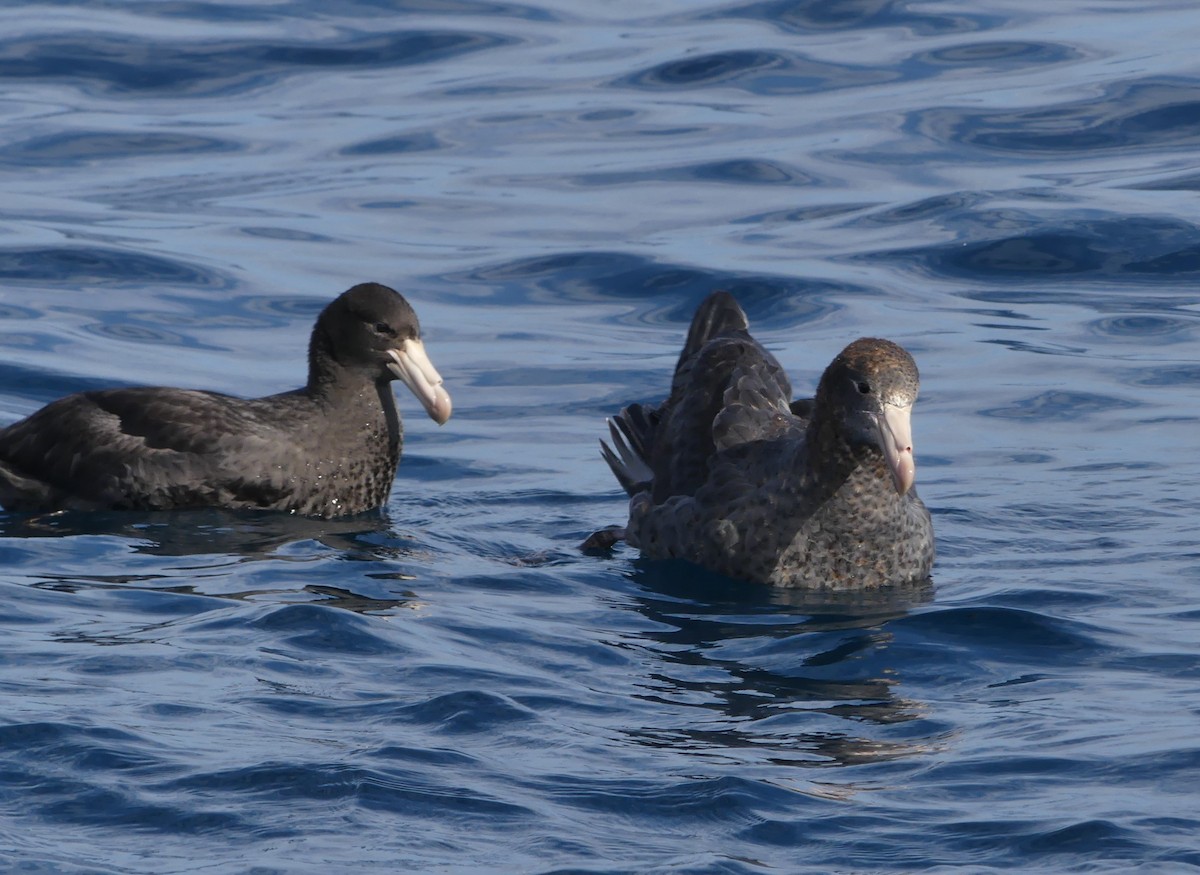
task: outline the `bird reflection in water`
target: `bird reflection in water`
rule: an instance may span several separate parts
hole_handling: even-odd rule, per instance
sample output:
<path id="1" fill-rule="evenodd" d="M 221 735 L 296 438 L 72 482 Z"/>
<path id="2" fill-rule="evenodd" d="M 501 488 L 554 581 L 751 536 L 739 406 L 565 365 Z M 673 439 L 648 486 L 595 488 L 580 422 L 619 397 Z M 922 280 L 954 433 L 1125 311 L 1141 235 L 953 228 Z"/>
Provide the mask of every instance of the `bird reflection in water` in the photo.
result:
<path id="1" fill-rule="evenodd" d="M 141 589 L 244 601 L 309 602 L 363 614 L 378 614 L 421 606 L 415 594 L 392 583 L 415 580 L 416 574 L 405 569 L 405 563 L 423 564 L 428 558 L 417 544 L 396 531 L 384 512 L 351 518 L 328 520 L 266 512 L 201 509 L 171 512 L 64 512 L 34 515 L 7 514 L 0 518 L 0 539 L 75 538 L 88 537 L 120 540 L 124 553 L 190 560 L 183 564 L 152 563 L 143 574 L 104 574 L 94 568 L 41 575 L 34 587 L 72 592 L 84 588 Z M 364 577 L 383 581 L 384 598 L 325 582 L 286 586 L 287 578 L 274 574 L 270 579 L 284 586 L 249 587 L 246 564 L 266 561 L 303 563 L 319 561 L 386 562 Z"/>
<path id="2" fill-rule="evenodd" d="M 929 709 L 922 703 L 898 694 L 904 678 L 885 656 L 894 636 L 888 625 L 933 598 L 933 585 L 929 580 L 866 591 L 813 591 L 746 585 L 683 563 L 637 562 L 632 580 L 642 587 L 634 608 L 659 628 L 638 634 L 639 643 L 658 665 L 641 680 L 639 698 L 678 709 L 673 724 L 641 727 L 627 734 L 638 743 L 719 758 L 812 768 L 842 766 L 893 759 L 923 753 L 940 744 L 935 731 L 927 737 L 915 737 L 911 728 L 892 734 L 886 727 L 921 720 Z"/>

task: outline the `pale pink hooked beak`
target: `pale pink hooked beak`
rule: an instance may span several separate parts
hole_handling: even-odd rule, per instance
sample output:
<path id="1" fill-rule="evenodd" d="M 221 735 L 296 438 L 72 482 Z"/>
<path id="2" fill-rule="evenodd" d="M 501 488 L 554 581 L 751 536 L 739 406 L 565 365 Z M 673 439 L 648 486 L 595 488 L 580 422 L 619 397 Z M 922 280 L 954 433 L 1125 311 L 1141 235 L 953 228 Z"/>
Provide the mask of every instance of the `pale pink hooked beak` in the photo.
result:
<path id="1" fill-rule="evenodd" d="M 915 480 L 915 464 L 912 445 L 911 424 L 911 405 L 901 406 L 885 403 L 882 415 L 877 417 L 876 421 L 879 431 L 880 444 L 892 475 L 897 492 L 902 496 L 908 492 Z"/>
<path id="2" fill-rule="evenodd" d="M 429 416 L 441 426 L 450 418 L 452 406 L 450 397 L 443 387 L 441 377 L 427 356 L 422 341 L 417 338 L 411 338 L 402 342 L 397 348 L 389 349 L 388 354 L 392 360 L 387 365 L 388 369 L 409 388 L 426 410 Z"/>

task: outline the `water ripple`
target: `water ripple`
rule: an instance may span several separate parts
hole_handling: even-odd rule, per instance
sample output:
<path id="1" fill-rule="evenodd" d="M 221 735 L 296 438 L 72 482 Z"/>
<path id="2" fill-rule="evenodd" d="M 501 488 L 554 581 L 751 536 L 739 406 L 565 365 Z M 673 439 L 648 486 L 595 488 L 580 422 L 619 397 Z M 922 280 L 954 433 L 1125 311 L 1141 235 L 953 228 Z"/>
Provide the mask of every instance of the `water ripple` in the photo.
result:
<path id="1" fill-rule="evenodd" d="M 737 5 L 724 9 L 694 15 L 696 20 L 718 20 L 728 18 L 742 18 L 770 24 L 786 31 L 804 34 L 815 31 L 861 31 L 876 28 L 896 29 L 920 35 L 939 35 L 969 32 L 993 26 L 1003 20 L 993 15 L 958 15 L 917 11 L 905 0 L 859 0 L 831 3 L 826 0 L 768 0 Z"/>
<path id="2" fill-rule="evenodd" d="M 814 178 L 798 169 L 776 161 L 758 159 L 741 158 L 700 164 L 627 171 L 580 174 L 569 178 L 575 184 L 585 186 L 623 186 L 648 183 L 711 182 L 733 185 L 806 186 L 814 183 Z"/>
<path id="3" fill-rule="evenodd" d="M 1150 79 L 1107 84 L 1102 98 L 1092 97 L 1060 104 L 1002 111 L 941 108 L 922 110 L 911 115 L 911 123 L 926 135 L 938 141 L 1026 155 L 1061 153 L 1094 153 L 1099 150 L 1158 149 L 1196 149 L 1200 144 L 1200 86 L 1192 82 Z"/>
<path id="4" fill-rule="evenodd" d="M 920 630 L 933 639 L 959 641 L 977 655 L 982 651 L 989 651 L 993 658 L 1007 658 L 1015 661 L 1030 660 L 1068 664 L 1073 660 L 1086 657 L 1097 658 L 1109 651 L 1085 624 L 1058 618 L 1035 611 L 1004 607 L 982 606 L 945 608 L 897 619 L 896 626 L 908 630 Z"/>
<path id="5" fill-rule="evenodd" d="M 1039 279 L 1053 276 L 1057 281 L 1102 277 L 1110 280 L 1180 282 L 1193 282 L 1192 276 L 1200 271 L 1200 226 L 1178 220 L 1141 216 L 1069 220 L 1047 227 L 1025 230 L 1018 234 L 973 241 L 958 241 L 872 255 L 867 258 L 914 263 L 940 274 L 985 278 Z M 983 229 L 1009 223 L 1012 217 L 977 214 L 972 222 Z M 1052 300 L 1054 290 L 1035 292 L 1037 299 Z"/>
<path id="6" fill-rule="evenodd" d="M 0 163 L 31 166 L 43 165 L 49 161 L 61 166 L 69 166 L 116 159 L 137 160 L 160 155 L 198 155 L 236 151 L 242 148 L 240 144 L 218 138 L 184 134 L 136 131 L 119 132 L 86 131 L 53 134 L 16 142 L 0 149 Z"/>
<path id="7" fill-rule="evenodd" d="M 25 787 L 26 806 L 53 823 L 111 828 L 129 826 L 173 833 L 192 834 L 227 829 L 243 830 L 248 826 L 238 815 L 197 806 L 143 801 L 134 790 L 108 786 L 117 775 L 127 782 L 143 783 L 164 769 L 154 743 L 133 733 L 98 727 L 81 727 L 63 723 L 17 723 L 0 728 L 0 749 L 10 752 L 9 763 L 24 762 L 24 767 L 7 767 L 4 777 L 6 785 Z M 61 771 L 68 770 L 71 777 L 62 777 Z"/>
<path id="8" fill-rule="evenodd" d="M 1196 332 L 1200 327 L 1200 318 L 1194 314 L 1181 312 L 1177 315 L 1159 314 L 1136 314 L 1115 316 L 1094 320 L 1086 325 L 1088 332 L 1098 337 L 1141 343 L 1152 338 L 1155 343 L 1173 343 L 1194 341 Z"/>
<path id="9" fill-rule="evenodd" d="M 1157 364 L 1151 367 L 1134 371 L 1132 377 L 1127 378 L 1127 382 L 1131 385 L 1154 387 L 1174 387 L 1194 385 L 1200 385 L 1200 364 L 1174 365 L 1163 365 Z"/>
<path id="10" fill-rule="evenodd" d="M 739 51 L 717 53 L 667 62 L 613 82 L 616 87 L 635 87 L 643 89 L 686 89 L 718 85 L 732 85 L 761 95 L 780 95 L 799 94 L 884 83 L 900 75 L 890 70 L 822 62 L 800 56 L 764 51 Z"/>
<path id="11" fill-rule="evenodd" d="M 33 39 L 24 34 L 19 40 L 0 42 L 0 79 L 79 82 L 85 90 L 100 89 L 119 95 L 169 94 L 195 96 L 225 95 L 274 84 L 287 75 L 306 70 L 328 70 L 332 68 L 384 69 L 442 62 L 462 55 L 514 44 L 515 40 L 501 35 L 437 30 L 406 30 L 379 34 L 343 36 L 325 43 L 282 43 L 229 42 L 216 44 L 152 41 L 110 33 L 94 33 Z"/>
<path id="12" fill-rule="evenodd" d="M 957 68 L 990 67 L 1007 71 L 1017 67 L 1029 65 L 1055 64 L 1079 58 L 1081 53 L 1069 46 L 1055 43 L 1009 41 L 1005 42 L 971 42 L 937 49 L 915 55 L 913 59 L 918 62 L 938 66 L 945 66 Z"/>
<path id="13" fill-rule="evenodd" d="M 644 304 L 660 299 L 665 302 L 642 317 L 650 321 L 688 324 L 697 304 L 715 288 L 732 291 L 757 326 L 768 327 L 818 320 L 836 308 L 829 300 L 849 294 L 869 296 L 877 293 L 861 287 L 793 278 L 744 275 L 659 262 L 631 253 L 590 252 L 561 253 L 481 267 L 464 274 L 451 274 L 441 278 L 451 290 L 462 283 L 483 284 L 493 289 L 488 304 L 505 306 L 528 302 L 565 304 L 595 301 L 630 301 Z M 464 300 L 476 301 L 476 296 L 463 296 Z"/>
<path id="14" fill-rule="evenodd" d="M 129 285 L 145 283 L 227 288 L 231 282 L 214 271 L 174 259 L 138 252 L 91 246 L 20 248 L 0 249 L 0 279 L 25 282 L 85 285 Z"/>
<path id="15" fill-rule="evenodd" d="M 270 610 L 251 625 L 270 634 L 289 647 L 308 653 L 353 653 L 361 655 L 399 655 L 406 651 L 372 632 L 370 623 L 351 612 L 341 612 L 331 615 L 325 608 L 314 605 L 287 605 Z"/>
<path id="16" fill-rule="evenodd" d="M 1060 390 L 1046 392 L 1005 405 L 980 410 L 979 415 L 1008 419 L 1030 420 L 1038 422 L 1061 421 L 1083 421 L 1096 415 L 1109 413 L 1113 411 L 1134 409 L 1141 406 L 1135 401 L 1094 393 Z"/>
<path id="17" fill-rule="evenodd" d="M 384 155 L 431 151 L 444 148 L 445 144 L 433 133 L 425 132 L 418 132 L 364 141 L 342 149 L 340 154 L 348 156 L 365 155 Z"/>
<path id="18" fill-rule="evenodd" d="M 507 819 L 527 816 L 531 813 L 522 806 L 501 801 L 459 785 L 438 786 L 430 783 L 426 772 L 358 767 L 341 763 L 267 763 L 234 770 L 196 775 L 170 783 L 165 789 L 177 791 L 227 792 L 251 800 L 310 800 L 330 804 L 340 800 L 352 800 L 366 808 L 386 811 L 426 819 L 454 818 Z"/>
<path id="19" fill-rule="evenodd" d="M 101 338 L 144 344 L 199 348 L 203 345 L 192 338 L 176 332 L 168 331 L 160 327 L 126 322 L 111 321 L 84 324 L 81 329 Z"/>

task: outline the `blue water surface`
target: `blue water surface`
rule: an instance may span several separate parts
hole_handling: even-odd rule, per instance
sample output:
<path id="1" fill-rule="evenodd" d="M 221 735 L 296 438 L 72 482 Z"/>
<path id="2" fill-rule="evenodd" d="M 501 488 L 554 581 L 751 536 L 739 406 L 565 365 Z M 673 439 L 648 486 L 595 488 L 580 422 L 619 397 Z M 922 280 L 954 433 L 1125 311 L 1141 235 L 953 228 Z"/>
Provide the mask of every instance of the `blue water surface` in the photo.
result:
<path id="1" fill-rule="evenodd" d="M 0 422 L 9 423 L 68 391 L 145 382 L 260 395 L 299 385 L 312 318 L 333 295 L 364 279 L 392 284 L 413 300 L 456 410 L 440 430 L 405 395 L 406 457 L 384 514 L 333 523 L 247 513 L 0 515 L 0 870 L 25 873 L 588 873 L 1177 872 L 1200 869 L 1200 454 L 1196 451 L 1200 334 L 1200 71 L 1195 62 L 1200 10 L 1191 0 L 784 0 L 676 2 L 49 0 L 0 7 Z M 915 422 L 919 491 L 933 510 L 940 550 L 932 588 L 834 597 L 745 586 L 621 549 L 602 557 L 576 549 L 591 530 L 624 521 L 624 498 L 596 451 L 606 417 L 630 401 L 661 398 L 695 304 L 716 287 L 732 290 L 803 392 L 846 341 L 869 333 L 904 343 L 923 371 Z"/>

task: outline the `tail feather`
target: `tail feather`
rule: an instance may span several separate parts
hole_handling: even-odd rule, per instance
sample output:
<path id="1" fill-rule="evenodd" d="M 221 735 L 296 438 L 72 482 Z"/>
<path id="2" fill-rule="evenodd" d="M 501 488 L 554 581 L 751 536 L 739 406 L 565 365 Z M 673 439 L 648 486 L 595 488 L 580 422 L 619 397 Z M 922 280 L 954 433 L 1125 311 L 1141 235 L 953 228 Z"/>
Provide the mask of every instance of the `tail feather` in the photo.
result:
<path id="1" fill-rule="evenodd" d="M 621 486 L 631 496 L 654 490 L 655 472 L 653 451 L 660 422 L 671 412 L 676 386 L 686 383 L 688 374 L 700 351 L 714 338 L 745 333 L 748 329 L 748 318 L 733 296 L 727 291 L 714 291 L 699 305 L 690 325 L 687 339 L 676 368 L 672 396 L 663 405 L 647 407 L 640 404 L 632 404 L 608 421 L 611 444 L 601 440 L 601 453 Z M 670 475 L 664 470 L 664 475 L 669 481 Z M 668 468 L 676 463 L 668 460 Z"/>
<path id="2" fill-rule="evenodd" d="M 653 471 L 647 459 L 649 454 L 648 449 L 653 436 L 654 416 L 641 405 L 635 403 L 625 408 L 615 417 L 609 419 L 608 423 L 612 445 L 601 441 L 601 453 L 624 490 L 631 496 L 650 488 L 654 478 Z"/>

